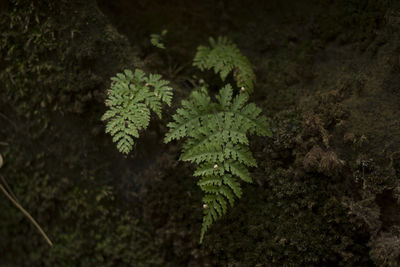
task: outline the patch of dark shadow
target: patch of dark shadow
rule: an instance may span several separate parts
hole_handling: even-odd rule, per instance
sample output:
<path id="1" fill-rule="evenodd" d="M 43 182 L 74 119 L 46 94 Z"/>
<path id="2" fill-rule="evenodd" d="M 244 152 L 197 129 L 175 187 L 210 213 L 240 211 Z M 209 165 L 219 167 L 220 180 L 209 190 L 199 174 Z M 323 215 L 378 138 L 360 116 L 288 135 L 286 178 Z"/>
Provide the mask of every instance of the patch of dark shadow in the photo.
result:
<path id="1" fill-rule="evenodd" d="M 398 76 L 400 72 L 400 64 L 394 68 L 396 69 L 396 70 L 394 74 L 390 75 L 390 78 L 384 81 L 383 84 L 383 89 L 388 93 L 397 97 L 400 97 L 400 80 L 398 77 Z"/>
<path id="2" fill-rule="evenodd" d="M 171 157 L 167 150 L 167 146 L 162 143 L 161 133 L 156 128 L 157 122 L 152 121 L 149 126 L 149 129 L 140 133 L 140 138 L 136 140 L 136 144 L 132 152 L 126 156 L 119 153 L 114 153 L 115 157 L 111 156 L 111 160 L 113 161 L 112 176 L 116 178 L 114 183 L 119 192 L 129 199 L 138 193 L 149 183 L 150 183 L 156 179 L 160 179 L 165 170 L 171 168 L 173 162 L 166 160 Z"/>
<path id="3" fill-rule="evenodd" d="M 382 194 L 377 194 L 376 197 L 376 203 L 379 205 L 381 213 L 380 214 L 380 219 L 382 223 L 382 228 L 381 230 L 385 231 L 390 230 L 391 227 L 400 223 L 400 206 L 394 197 L 393 194 L 392 190 L 386 190 L 381 193 Z"/>

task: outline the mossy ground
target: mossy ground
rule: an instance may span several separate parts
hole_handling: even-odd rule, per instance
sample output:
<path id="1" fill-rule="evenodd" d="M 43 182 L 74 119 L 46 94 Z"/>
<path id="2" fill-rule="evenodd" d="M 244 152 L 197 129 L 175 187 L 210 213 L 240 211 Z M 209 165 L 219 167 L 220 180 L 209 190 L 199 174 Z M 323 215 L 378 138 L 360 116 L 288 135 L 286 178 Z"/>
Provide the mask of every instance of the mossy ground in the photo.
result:
<path id="1" fill-rule="evenodd" d="M 16 0 L 2 6 L 0 48 L 0 150 L 5 162 L 1 171 L 22 204 L 38 221 L 56 245 L 50 248 L 23 215 L 3 196 L 0 215 L 0 265 L 9 266 L 364 266 L 399 264 L 399 219 L 400 134 L 398 64 L 400 15 L 395 4 L 388 1 L 216 1 L 60 1 L 58 5 L 36 4 L 30 1 Z M 258 78 L 253 99 L 270 118 L 274 137 L 270 139 L 255 138 L 250 142 L 260 167 L 253 170 L 254 184 L 244 185 L 244 195 L 230 213 L 212 226 L 202 246 L 198 244 L 201 220 L 201 194 L 192 175 L 191 166 L 178 161 L 179 144 L 163 145 L 166 125 L 181 99 L 189 94 L 195 75 L 201 75 L 190 66 L 196 47 L 207 42 L 208 36 L 228 35 L 252 62 Z M 126 158 L 117 152 L 100 119 L 105 108 L 103 102 L 110 77 L 123 69 L 139 67 L 156 72 L 173 81 L 175 92 L 174 104 L 162 121 L 154 118 L 149 128 L 138 141 L 135 151 Z M 149 35 L 168 28 L 165 51 L 150 46 Z M 206 77 L 218 82 L 211 72 Z"/>

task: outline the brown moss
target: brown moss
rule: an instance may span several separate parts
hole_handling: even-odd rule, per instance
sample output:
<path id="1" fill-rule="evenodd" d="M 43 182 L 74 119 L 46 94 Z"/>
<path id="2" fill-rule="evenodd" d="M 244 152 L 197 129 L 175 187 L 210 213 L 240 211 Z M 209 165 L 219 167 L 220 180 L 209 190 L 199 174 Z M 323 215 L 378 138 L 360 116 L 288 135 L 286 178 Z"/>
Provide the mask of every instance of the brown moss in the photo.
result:
<path id="1" fill-rule="evenodd" d="M 384 266 L 395 267 L 399 266 L 400 258 L 400 235 L 393 234 L 393 232 L 383 232 L 376 238 L 371 242 L 371 249 L 370 254 L 372 259 L 374 259 L 375 263 L 380 266 Z"/>
<path id="2" fill-rule="evenodd" d="M 303 160 L 303 165 L 306 172 L 314 172 L 321 173 L 327 176 L 334 176 L 338 175 L 343 165 L 343 161 L 338 159 L 337 154 L 332 151 L 325 151 L 317 145 L 316 145 L 306 154 Z"/>

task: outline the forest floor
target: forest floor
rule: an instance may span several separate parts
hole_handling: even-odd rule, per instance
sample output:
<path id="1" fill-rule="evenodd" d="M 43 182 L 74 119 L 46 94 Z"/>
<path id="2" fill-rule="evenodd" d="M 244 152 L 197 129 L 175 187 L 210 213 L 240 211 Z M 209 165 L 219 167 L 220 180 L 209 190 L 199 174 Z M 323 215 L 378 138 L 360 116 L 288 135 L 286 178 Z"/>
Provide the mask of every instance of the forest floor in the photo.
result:
<path id="1" fill-rule="evenodd" d="M 50 249 L 30 224 L 10 203 L 2 201 L 0 217 L 0 266 L 313 266 L 398 266 L 400 262 L 400 90 L 400 10 L 391 1 L 319 1 L 315 0 L 291 1 L 274 0 L 268 1 L 145 1 L 74 1 L 44 8 L 38 4 L 27 5 L 21 0 L 14 11 L 7 5 L 1 14 L 0 29 L 3 33 L 0 45 L 0 76 L 5 82 L 0 93 L 0 148 L 5 164 L 1 171 L 22 204 L 41 224 L 55 245 Z M 270 120 L 273 138 L 251 138 L 251 147 L 259 166 L 251 171 L 255 183 L 243 185 L 243 196 L 228 213 L 211 227 L 202 245 L 198 243 L 202 218 L 201 193 L 192 174 L 194 166 L 178 161 L 181 143 L 163 144 L 163 138 L 172 115 L 191 91 L 193 82 L 203 75 L 191 66 L 198 45 L 205 45 L 210 37 L 226 36 L 233 40 L 252 64 L 258 78 L 252 99 Z M 109 136 L 104 133 L 104 123 L 99 119 L 105 110 L 104 100 L 110 77 L 124 69 L 138 67 L 156 73 L 171 81 L 175 96 L 163 119 L 154 119 L 138 141 L 134 151 L 125 157 L 117 151 Z M 165 42 L 167 49 L 160 50 L 150 44 L 150 35 L 165 29 L 169 30 Z M 205 73 L 205 80 L 222 85 L 213 73 Z M 14 26 L 13 21 L 24 21 L 29 27 Z"/>

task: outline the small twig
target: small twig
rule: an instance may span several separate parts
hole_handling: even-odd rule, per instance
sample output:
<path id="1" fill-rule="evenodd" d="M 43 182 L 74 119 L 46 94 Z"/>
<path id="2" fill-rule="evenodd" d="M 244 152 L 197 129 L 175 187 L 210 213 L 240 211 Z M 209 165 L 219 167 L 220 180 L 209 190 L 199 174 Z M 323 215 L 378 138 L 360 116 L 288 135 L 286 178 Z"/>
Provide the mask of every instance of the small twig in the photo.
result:
<path id="1" fill-rule="evenodd" d="M 51 241 L 39 225 L 25 209 L 11 196 L 3 186 L 4 185 L 0 185 L 0 189 L 19 210 L 28 218 L 41 234 L 50 246 L 53 246 L 53 244 Z"/>
<path id="2" fill-rule="evenodd" d="M 8 146 L 10 145 L 6 142 L 0 142 L 0 146 Z"/>
<path id="3" fill-rule="evenodd" d="M 13 192 L 9 186 L 7 182 L 4 177 L 0 175 L 0 179 L 2 183 L 3 182 L 4 185 L 9 193 L 13 198 L 15 200 L 18 202 L 18 200 Z"/>

